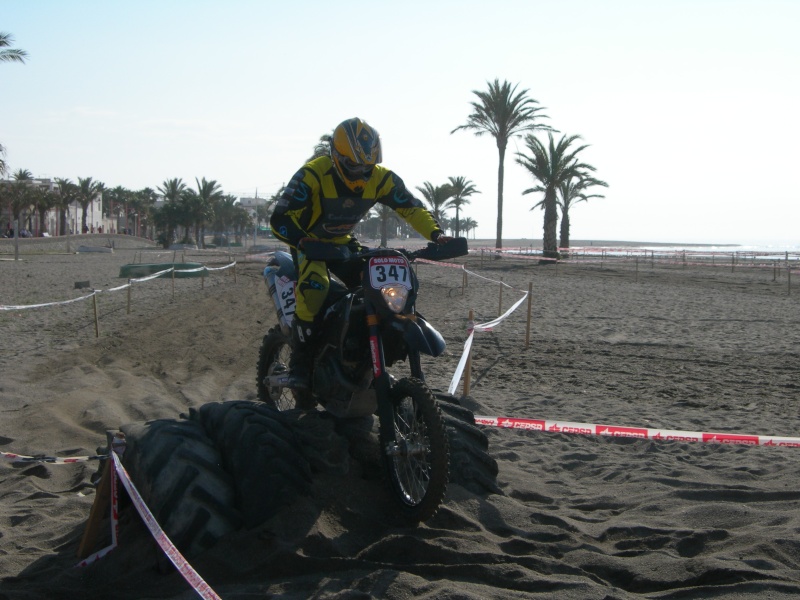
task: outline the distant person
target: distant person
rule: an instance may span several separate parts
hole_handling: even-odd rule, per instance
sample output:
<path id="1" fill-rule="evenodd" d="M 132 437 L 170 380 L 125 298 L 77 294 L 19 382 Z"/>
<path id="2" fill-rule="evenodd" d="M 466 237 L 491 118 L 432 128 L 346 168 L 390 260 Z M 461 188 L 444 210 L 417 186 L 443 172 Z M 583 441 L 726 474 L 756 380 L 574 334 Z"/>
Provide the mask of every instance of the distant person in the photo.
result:
<path id="1" fill-rule="evenodd" d="M 275 237 L 288 244 L 298 273 L 295 314 L 292 326 L 292 351 L 289 368 L 289 387 L 309 388 L 310 363 L 312 358 L 308 341 L 314 336 L 314 321 L 327 296 L 330 285 L 328 266 L 325 262 L 307 260 L 303 252 L 303 241 L 318 239 L 341 245 L 360 245 L 351 234 L 354 228 L 377 202 L 391 208 L 427 239 L 442 244 L 450 240 L 434 217 L 410 191 L 395 173 L 379 164 L 383 159 L 379 133 L 360 118 L 353 118 L 342 122 L 335 128 L 330 145 L 330 154 L 313 159 L 297 171 L 281 195 L 270 221 L 271 229 Z M 347 279 L 347 275 L 332 269 L 337 276 Z"/>

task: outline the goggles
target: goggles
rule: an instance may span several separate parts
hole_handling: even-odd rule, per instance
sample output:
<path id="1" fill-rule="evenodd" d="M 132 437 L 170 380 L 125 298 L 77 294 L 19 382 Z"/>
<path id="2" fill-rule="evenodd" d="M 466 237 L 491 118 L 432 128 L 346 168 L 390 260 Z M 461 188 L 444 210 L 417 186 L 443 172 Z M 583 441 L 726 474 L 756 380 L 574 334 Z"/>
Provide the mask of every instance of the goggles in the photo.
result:
<path id="1" fill-rule="evenodd" d="M 339 156 L 339 161 L 345 175 L 348 179 L 355 180 L 364 179 L 362 180 L 367 180 L 371 177 L 374 165 L 366 165 L 357 163 L 345 156 Z"/>

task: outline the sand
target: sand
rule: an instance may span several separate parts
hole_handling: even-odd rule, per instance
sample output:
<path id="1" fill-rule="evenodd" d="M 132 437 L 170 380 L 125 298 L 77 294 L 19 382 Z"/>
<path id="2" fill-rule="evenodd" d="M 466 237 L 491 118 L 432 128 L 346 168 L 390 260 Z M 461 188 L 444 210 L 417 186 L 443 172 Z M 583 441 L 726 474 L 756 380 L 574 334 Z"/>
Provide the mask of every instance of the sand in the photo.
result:
<path id="1" fill-rule="evenodd" d="M 389 526 L 390 503 L 379 481 L 327 474 L 316 477 L 313 493 L 256 529 L 237 532 L 191 562 L 223 598 L 703 598 L 786 597 L 800 595 L 800 449 L 639 440 L 488 428 L 490 454 L 498 461 L 500 494 L 480 495 L 452 483 L 438 516 L 414 529 Z M 507 259 L 484 262 L 471 255 L 465 263 L 478 274 L 506 281 L 503 311 L 533 283 L 531 346 L 524 350 L 526 304 L 493 332 L 477 335 L 471 395 L 462 402 L 477 414 L 699 431 L 797 436 L 800 393 L 800 291 L 790 296 L 770 271 L 670 267 L 640 268 L 637 276 L 630 265 L 545 266 Z M 260 339 L 275 320 L 260 274 L 263 264 L 240 257 L 235 280 L 230 269 L 208 278 L 176 280 L 161 280 L 134 287 L 129 315 L 125 291 L 98 296 L 100 338 L 96 338 L 92 302 L 0 314 L 0 451 L 66 456 L 92 455 L 105 442 L 105 431 L 133 421 L 173 417 L 210 401 L 255 399 L 255 368 Z M 130 508 L 123 512 L 120 547 L 90 567 L 75 570 L 77 548 L 95 495 L 90 479 L 98 465 L 10 464 L 0 460 L 0 598 L 195 598 L 179 574 L 156 570 L 158 551 Z M 89 280 L 95 289 L 120 286 L 119 266 L 134 260 L 135 249 L 111 253 L 26 256 L 19 262 L 0 260 L 0 304 L 27 304 L 77 298 L 76 281 Z M 443 333 L 449 345 L 446 356 L 425 362 L 430 386 L 446 390 L 461 352 L 469 308 L 480 323 L 498 316 L 500 286 L 471 276 L 463 294 L 460 270 L 422 264 L 419 310 Z M 227 256 L 197 252 L 185 259 L 223 265 Z M 143 262 L 172 261 L 172 254 L 148 250 Z"/>

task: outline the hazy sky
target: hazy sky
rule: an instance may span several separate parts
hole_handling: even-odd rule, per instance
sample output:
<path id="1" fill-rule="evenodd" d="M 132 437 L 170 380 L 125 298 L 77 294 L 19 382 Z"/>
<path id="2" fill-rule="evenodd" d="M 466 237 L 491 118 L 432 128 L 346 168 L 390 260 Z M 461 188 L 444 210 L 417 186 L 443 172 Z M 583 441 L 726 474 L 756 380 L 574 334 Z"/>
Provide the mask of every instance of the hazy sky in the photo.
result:
<path id="1" fill-rule="evenodd" d="M 581 157 L 597 168 L 596 176 L 610 183 L 604 198 L 576 205 L 571 212 L 573 239 L 732 243 L 800 244 L 800 193 L 795 182 L 800 149 L 800 0 L 625 0 L 370 1 L 159 1 L 0 0 L 0 30 L 14 36 L 14 46 L 30 53 L 26 64 L 0 63 L 0 137 L 11 169 L 28 168 L 36 177 L 92 177 L 112 186 L 157 188 L 164 180 L 179 177 L 194 188 L 196 178 L 216 179 L 227 194 L 272 195 L 306 160 L 320 136 L 348 117 L 359 116 L 377 128 L 383 139 L 385 165 L 397 172 L 412 190 L 427 181 L 440 186 L 451 176 L 466 176 L 481 190 L 465 213 L 479 222 L 478 238 L 495 236 L 498 153 L 492 137 L 450 131 L 466 121 L 475 94 L 495 78 L 517 84 L 544 107 L 550 125 L 591 145 Z M 528 210 L 541 198 L 521 193 L 536 184 L 514 158 L 526 148 L 519 138 L 510 143 L 506 158 L 504 237 L 542 238 L 542 212 Z"/>

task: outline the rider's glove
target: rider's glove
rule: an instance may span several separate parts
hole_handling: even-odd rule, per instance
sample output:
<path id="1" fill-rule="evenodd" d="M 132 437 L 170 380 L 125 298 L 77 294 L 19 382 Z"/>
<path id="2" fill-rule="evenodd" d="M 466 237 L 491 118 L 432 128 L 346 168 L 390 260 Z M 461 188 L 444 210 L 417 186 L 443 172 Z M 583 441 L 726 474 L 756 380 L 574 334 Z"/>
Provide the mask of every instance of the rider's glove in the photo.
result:
<path id="1" fill-rule="evenodd" d="M 431 241 L 439 245 L 444 245 L 451 241 L 453 238 L 449 236 L 444 235 L 444 233 L 440 230 L 435 230 L 431 235 Z"/>

